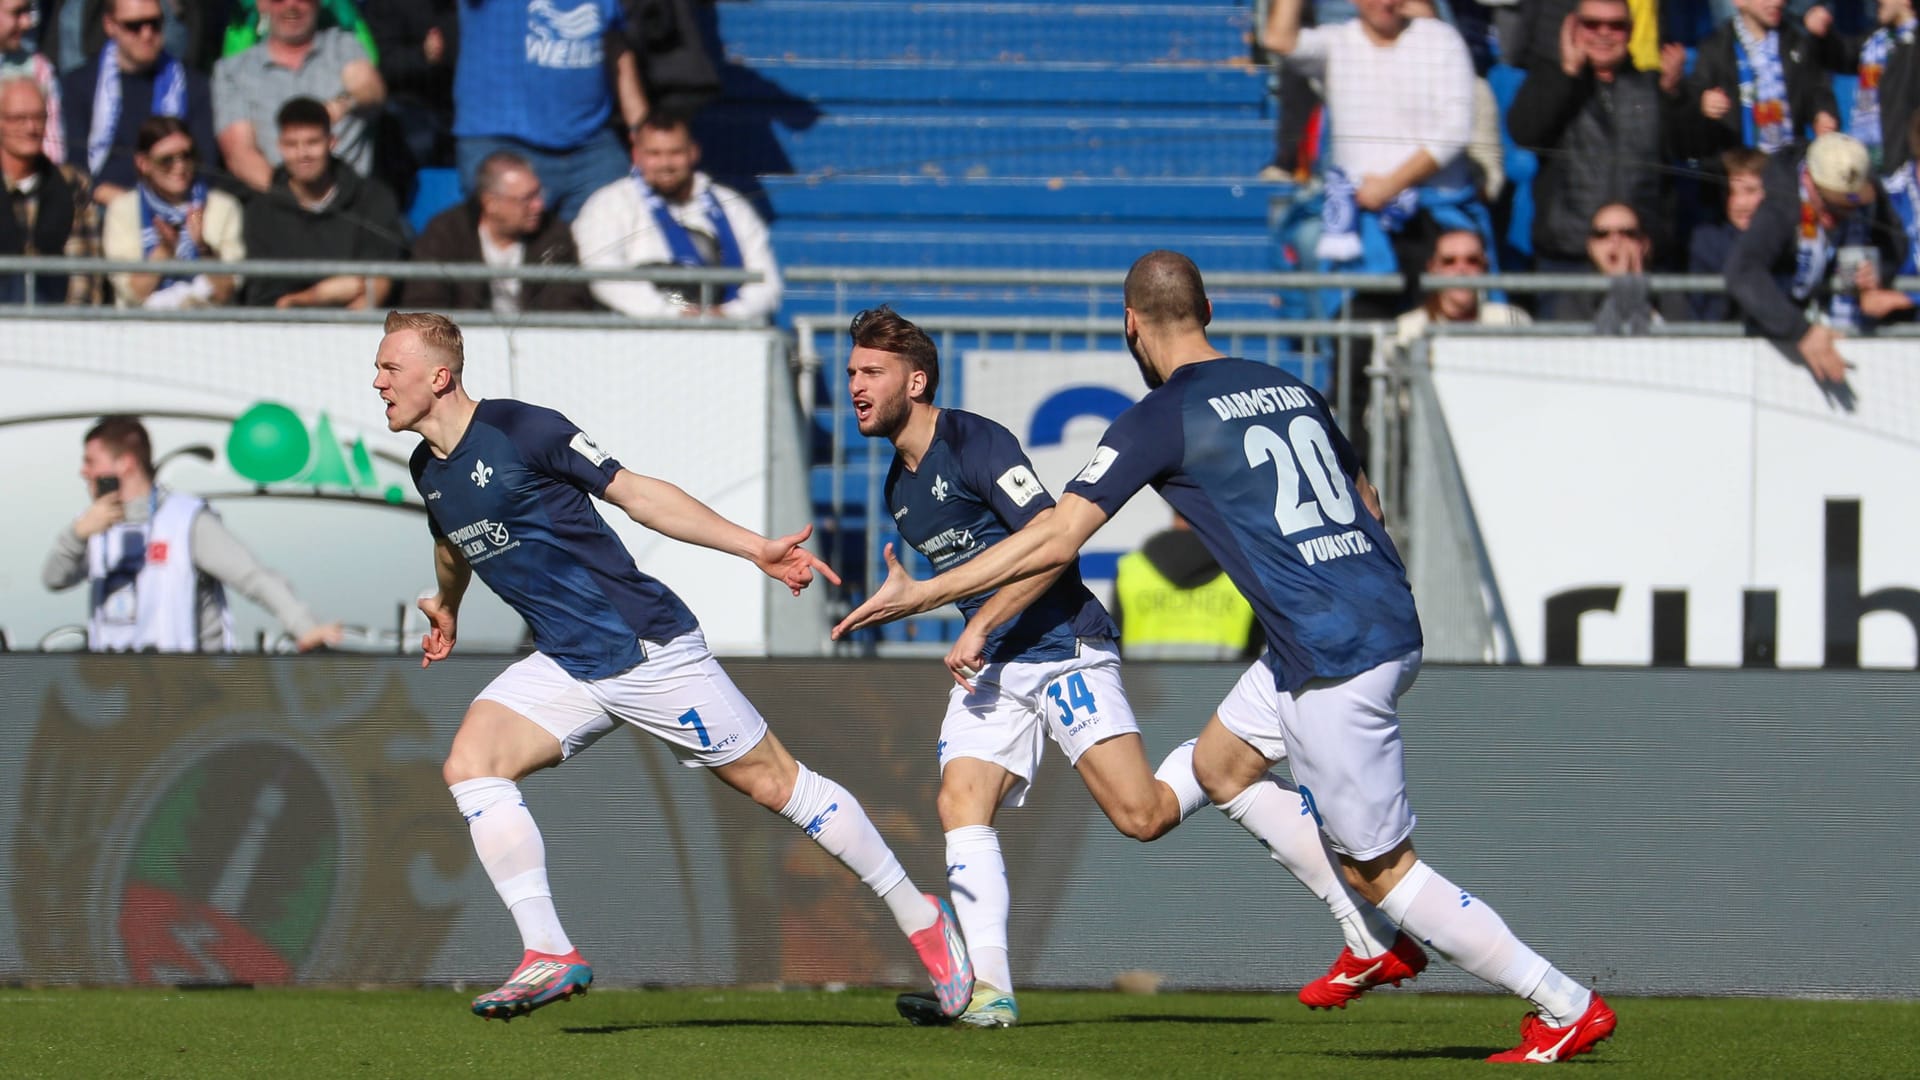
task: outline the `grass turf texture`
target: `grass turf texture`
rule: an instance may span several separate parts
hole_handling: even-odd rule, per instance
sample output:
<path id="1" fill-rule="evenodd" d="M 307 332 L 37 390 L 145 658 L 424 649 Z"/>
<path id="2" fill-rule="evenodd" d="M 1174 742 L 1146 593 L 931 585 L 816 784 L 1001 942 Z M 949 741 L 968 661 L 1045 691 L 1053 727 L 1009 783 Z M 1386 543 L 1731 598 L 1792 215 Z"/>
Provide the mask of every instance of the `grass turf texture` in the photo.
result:
<path id="1" fill-rule="evenodd" d="M 1005 1031 L 912 1028 L 895 1016 L 891 992 L 597 991 L 504 1025 L 470 1015 L 467 995 L 446 991 L 189 990 L 0 990 L 8 1017 L 0 1051 L 7 1077 L 389 1077 L 468 1076 L 985 1077 L 1367 1077 L 1483 1076 L 1521 1067 L 1485 1065 L 1483 1056 L 1514 1045 L 1524 1004 L 1505 997 L 1379 993 L 1341 1013 L 1310 1013 L 1287 995 L 1021 992 L 1022 1026 Z M 1920 1054 L 1920 1002 L 1609 999 L 1621 1018 L 1619 1035 L 1563 1067 L 1606 1077 L 1913 1077 Z"/>

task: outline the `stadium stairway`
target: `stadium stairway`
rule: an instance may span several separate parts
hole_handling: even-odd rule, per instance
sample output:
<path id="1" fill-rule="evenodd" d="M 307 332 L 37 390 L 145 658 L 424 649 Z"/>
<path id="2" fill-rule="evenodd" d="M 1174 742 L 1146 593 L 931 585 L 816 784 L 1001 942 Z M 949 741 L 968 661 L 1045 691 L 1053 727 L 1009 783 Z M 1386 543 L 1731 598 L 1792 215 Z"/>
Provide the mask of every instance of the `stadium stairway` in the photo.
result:
<path id="1" fill-rule="evenodd" d="M 1250 62 L 1254 14 L 1251 3 L 1088 3 L 1083 0 L 755 0 L 712 5 L 713 39 L 722 44 L 725 93 L 696 121 L 708 172 L 753 196 L 769 219 L 776 253 L 785 267 L 973 268 L 1120 272 L 1147 249 L 1177 247 L 1211 272 L 1275 269 L 1272 221 L 1290 200 L 1293 187 L 1255 179 L 1272 154 L 1274 127 L 1266 70 Z M 824 321 L 885 301 L 909 315 L 1050 316 L 1120 320 L 1119 293 L 1078 287 L 817 285 L 789 282 L 781 320 L 814 315 Z M 851 458 L 846 514 L 832 520 L 829 404 L 840 389 L 831 371 L 820 384 L 813 485 L 817 516 L 828 528 L 854 534 L 865 528 L 865 456 L 877 451 L 853 429 L 842 433 Z M 1273 295 L 1216 290 L 1216 318 L 1264 318 L 1278 313 Z M 873 553 L 842 545 L 843 572 L 857 582 Z"/>

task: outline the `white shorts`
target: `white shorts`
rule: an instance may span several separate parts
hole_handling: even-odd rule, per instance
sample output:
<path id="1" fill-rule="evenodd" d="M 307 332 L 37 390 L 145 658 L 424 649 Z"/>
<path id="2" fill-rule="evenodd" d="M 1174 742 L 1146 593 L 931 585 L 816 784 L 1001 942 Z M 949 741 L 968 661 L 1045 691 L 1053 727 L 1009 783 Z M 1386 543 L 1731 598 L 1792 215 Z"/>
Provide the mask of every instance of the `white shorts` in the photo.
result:
<path id="1" fill-rule="evenodd" d="M 563 759 L 581 751 L 624 721 L 667 743 L 684 766 L 709 768 L 727 764 L 756 746 L 768 731 L 766 723 L 751 703 L 740 693 L 708 649 L 702 633 L 697 630 L 663 643 L 643 642 L 646 661 L 626 672 L 600 680 L 581 680 L 569 674 L 547 655 L 537 652 L 513 664 L 484 688 L 476 699 L 495 701 L 530 719 L 560 741 Z"/>
<path id="2" fill-rule="evenodd" d="M 1222 725 L 1272 761 L 1286 760 L 1304 802 L 1336 850 L 1361 861 L 1387 853 L 1410 836 L 1416 821 L 1407 797 L 1397 702 L 1417 678 L 1422 654 L 1417 650 L 1362 673 L 1342 679 L 1315 679 L 1293 694 L 1278 691 L 1271 667 L 1257 660 L 1216 710 Z"/>
<path id="3" fill-rule="evenodd" d="M 1022 806 L 1044 752 L 1045 738 L 1052 737 L 1073 764 L 1096 743 L 1139 730 L 1120 678 L 1120 657 L 1111 639 L 1084 639 L 1078 642 L 1075 657 L 1049 662 L 988 664 L 973 681 L 977 691 L 970 694 L 957 685 L 953 686 L 936 750 L 941 769 L 956 758 L 973 758 L 998 765 L 1018 778 L 1001 805 Z"/>

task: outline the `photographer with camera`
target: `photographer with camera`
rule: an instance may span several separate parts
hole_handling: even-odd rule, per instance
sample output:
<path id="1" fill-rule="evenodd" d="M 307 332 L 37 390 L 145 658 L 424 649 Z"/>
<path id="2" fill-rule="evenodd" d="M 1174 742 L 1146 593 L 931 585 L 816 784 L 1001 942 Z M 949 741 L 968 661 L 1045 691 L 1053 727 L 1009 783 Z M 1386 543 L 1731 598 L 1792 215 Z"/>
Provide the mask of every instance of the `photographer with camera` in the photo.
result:
<path id="1" fill-rule="evenodd" d="M 1890 209 L 1886 192 L 1874 177 L 1866 148 L 1853 137 L 1837 132 L 1817 137 L 1801 159 L 1788 154 L 1774 158 L 1764 177 L 1764 198 L 1748 229 L 1736 241 L 1725 270 L 1728 294 L 1759 330 L 1783 351 L 1804 361 L 1818 382 L 1836 387 L 1846 381 L 1846 363 L 1837 349 L 1837 339 L 1914 306 L 1911 298 L 1884 285 L 1907 258 L 1906 236 Z"/>
<path id="2" fill-rule="evenodd" d="M 260 564 L 200 498 L 156 486 L 150 438 L 143 424 L 132 416 L 107 416 L 85 434 L 81 474 L 94 500 L 58 537 L 43 569 L 43 583 L 56 592 L 86 581 L 90 586 L 88 647 L 91 651 L 232 652 L 232 628 L 224 590 L 230 586 L 274 615 L 295 638 L 300 652 L 340 642 L 339 623 L 320 624 L 282 578 Z"/>

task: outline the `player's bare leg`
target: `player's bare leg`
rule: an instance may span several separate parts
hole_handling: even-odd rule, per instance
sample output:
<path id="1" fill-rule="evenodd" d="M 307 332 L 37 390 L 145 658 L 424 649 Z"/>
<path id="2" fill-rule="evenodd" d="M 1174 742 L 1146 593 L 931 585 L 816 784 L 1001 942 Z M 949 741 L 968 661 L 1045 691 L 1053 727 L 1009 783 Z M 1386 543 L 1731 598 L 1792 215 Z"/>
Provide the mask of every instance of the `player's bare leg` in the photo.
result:
<path id="1" fill-rule="evenodd" d="M 1195 749 L 1194 771 L 1204 789 L 1222 811 L 1261 842 L 1273 859 L 1288 870 L 1326 904 L 1340 927 L 1346 945 L 1327 973 L 1301 989 L 1299 1000 L 1313 1008 L 1342 1007 L 1372 988 L 1413 978 L 1426 966 L 1427 958 L 1412 938 L 1400 933 L 1387 916 L 1344 881 L 1335 857 L 1297 791 L 1269 772 L 1272 764 L 1265 755 L 1230 730 L 1215 715 L 1205 726 Z"/>
<path id="2" fill-rule="evenodd" d="M 1179 788 L 1149 769 L 1143 741 L 1138 733 L 1129 732 L 1102 741 L 1084 751 L 1075 766 L 1088 790 L 1105 815 L 1122 834 L 1145 843 L 1161 837 L 1178 825 L 1193 810 L 1204 803 L 1205 797 L 1194 780 L 1190 764 L 1192 744 L 1185 744 L 1171 755 L 1161 771 L 1169 772 L 1175 767 L 1182 767 L 1194 800 L 1192 808 L 1185 807 Z"/>
<path id="3" fill-rule="evenodd" d="M 974 965 L 976 991 L 960 1021 L 973 1026 L 1005 1027 L 1017 1022 L 1018 1014 L 1013 992 L 1007 930 L 1010 908 L 1010 888 L 998 835 L 993 825 L 997 810 L 1021 779 L 1000 764 L 962 755 L 948 760 L 943 767 L 937 808 L 946 842 L 945 857 L 950 895 Z M 915 1023 L 924 1022 L 920 1004 L 902 999 L 899 1010 Z"/>
<path id="4" fill-rule="evenodd" d="M 481 699 L 470 705 L 443 766 L 443 776 L 469 826 L 478 858 L 515 921 L 523 940 L 523 959 L 504 985 L 475 999 L 471 1007 L 478 1016 L 507 1020 L 588 990 L 593 972 L 574 948 L 561 925 L 548 882 L 543 839 L 519 792 L 516 782 L 534 771 L 557 764 L 562 756 L 559 740 L 531 720 L 496 701 Z"/>
<path id="5" fill-rule="evenodd" d="M 1575 982 L 1518 939 L 1490 906 L 1434 871 L 1418 857 L 1409 841 L 1371 860 L 1341 859 L 1348 882 L 1409 933 L 1426 942 L 1444 959 L 1486 981 L 1532 1001 L 1538 1011 L 1522 1020 L 1522 1044 L 1488 1059 L 1492 1061 L 1545 1062 L 1565 1061 L 1612 1035 L 1618 1020 L 1600 995 Z"/>
<path id="6" fill-rule="evenodd" d="M 754 747 L 741 756 L 712 770 L 723 782 L 793 822 L 883 899 L 927 968 L 945 1016 L 960 1016 L 972 998 L 974 977 L 967 951 L 945 901 L 919 891 L 856 799 L 844 787 L 799 763 L 770 731 Z"/>

